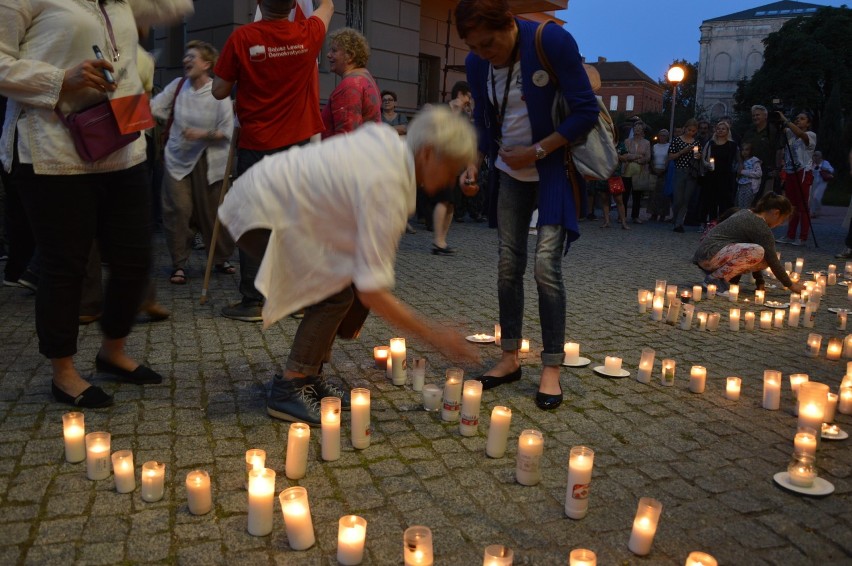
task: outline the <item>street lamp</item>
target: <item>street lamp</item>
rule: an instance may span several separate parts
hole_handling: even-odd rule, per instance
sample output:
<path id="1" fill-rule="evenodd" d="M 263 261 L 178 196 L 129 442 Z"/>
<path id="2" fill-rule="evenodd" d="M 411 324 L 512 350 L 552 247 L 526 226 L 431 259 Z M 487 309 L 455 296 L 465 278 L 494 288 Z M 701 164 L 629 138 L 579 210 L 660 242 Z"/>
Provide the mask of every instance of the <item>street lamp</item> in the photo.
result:
<path id="1" fill-rule="evenodd" d="M 675 65 L 668 70 L 667 77 L 672 84 L 672 90 L 671 113 L 669 134 L 670 136 L 670 142 L 673 138 L 674 134 L 674 123 L 675 109 L 677 90 L 677 86 L 684 78 L 685 72 L 682 67 Z"/>

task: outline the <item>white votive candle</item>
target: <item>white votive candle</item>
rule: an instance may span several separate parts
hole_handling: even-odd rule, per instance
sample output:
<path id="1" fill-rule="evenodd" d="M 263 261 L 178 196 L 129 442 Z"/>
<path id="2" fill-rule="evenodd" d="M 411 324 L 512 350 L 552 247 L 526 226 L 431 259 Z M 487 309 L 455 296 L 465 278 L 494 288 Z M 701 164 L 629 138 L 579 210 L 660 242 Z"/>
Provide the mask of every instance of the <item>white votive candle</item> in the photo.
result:
<path id="1" fill-rule="evenodd" d="M 684 304 L 681 309 L 680 328 L 682 330 L 690 330 L 695 310 L 695 306 L 692 304 Z"/>
<path id="2" fill-rule="evenodd" d="M 765 310 L 760 312 L 760 321 L 759 325 L 761 330 L 767 330 L 771 329 L 772 325 L 773 316 L 772 311 Z"/>
<path id="3" fill-rule="evenodd" d="M 446 422 L 455 422 L 459 420 L 460 406 L 462 393 L 463 379 L 464 371 L 460 368 L 448 368 L 446 371 L 446 378 L 443 393 L 441 419 Z"/>
<path id="4" fill-rule="evenodd" d="M 729 326 L 730 330 L 735 331 L 739 331 L 740 323 L 740 318 L 741 312 L 739 308 L 732 308 L 729 312 Z"/>
<path id="5" fill-rule="evenodd" d="M 836 329 L 841 331 L 846 330 L 848 317 L 848 310 L 842 309 L 837 311 Z"/>
<path id="6" fill-rule="evenodd" d="M 824 418 L 824 423 L 832 423 L 835 419 L 839 396 L 836 394 L 829 392 L 827 395 L 827 399 Z"/>
<path id="7" fill-rule="evenodd" d="M 81 462 L 86 459 L 85 430 L 85 420 L 84 413 L 80 412 L 69 412 L 62 415 L 65 455 L 66 461 L 70 463 L 76 463 Z"/>
<path id="8" fill-rule="evenodd" d="M 673 386 L 675 378 L 676 362 L 674 359 L 662 359 L 661 376 L 661 384 L 665 386 Z"/>
<path id="9" fill-rule="evenodd" d="M 821 349 L 822 337 L 821 335 L 814 333 L 808 334 L 807 343 L 807 353 L 809 357 L 818 357 Z"/>
<path id="10" fill-rule="evenodd" d="M 265 468 L 266 456 L 267 456 L 265 450 L 259 449 L 250 449 L 245 452 L 246 475 L 245 484 L 246 490 L 248 487 L 248 474 L 254 469 L 261 469 Z"/>
<path id="11" fill-rule="evenodd" d="M 676 297 L 677 293 L 677 285 L 666 285 L 665 302 L 665 306 L 669 306 L 674 298 Z"/>
<path id="12" fill-rule="evenodd" d="M 339 518 L 337 556 L 337 563 L 343 566 L 355 566 L 361 564 L 363 560 L 366 535 L 367 521 L 362 517 L 355 515 L 347 515 Z"/>
<path id="13" fill-rule="evenodd" d="M 351 407 L 350 411 L 351 427 L 351 441 L 354 448 L 359 449 L 364 449 L 370 446 L 371 424 L 370 412 L 371 408 L 370 390 L 363 388 L 356 388 L 351 390 Z"/>
<path id="14" fill-rule="evenodd" d="M 696 316 L 698 323 L 698 331 L 706 331 L 706 326 L 708 317 L 708 313 L 704 312 L 697 312 Z"/>
<path id="15" fill-rule="evenodd" d="M 726 391 L 725 396 L 728 400 L 735 401 L 739 400 L 741 389 L 741 378 L 732 376 L 726 378 Z"/>
<path id="16" fill-rule="evenodd" d="M 820 432 L 824 420 L 825 412 L 825 408 L 829 391 L 829 386 L 825 384 L 816 382 L 808 382 L 800 384 L 798 392 L 798 428 L 811 428 Z"/>
<path id="17" fill-rule="evenodd" d="M 801 304 L 791 302 L 789 308 L 788 327 L 797 327 L 799 326 L 801 311 Z"/>
<path id="18" fill-rule="evenodd" d="M 503 458 L 507 447 L 508 435 L 510 428 L 512 416 L 511 408 L 503 406 L 496 406 L 492 409 L 486 446 L 486 455 L 492 458 Z"/>
<path id="19" fill-rule="evenodd" d="M 102 480 L 108 478 L 110 473 L 110 434 L 106 432 L 93 432 L 85 435 L 86 450 L 87 454 L 86 461 L 87 477 L 91 480 Z"/>
<path id="20" fill-rule="evenodd" d="M 692 299 L 695 303 L 701 301 L 703 293 L 703 287 L 700 285 L 694 285 L 692 289 Z"/>
<path id="21" fill-rule="evenodd" d="M 164 495 L 165 463 L 154 461 L 148 461 L 143 464 L 141 476 L 141 486 L 140 493 L 143 501 L 150 502 L 155 502 L 161 500 Z"/>
<path id="22" fill-rule="evenodd" d="M 579 343 L 571 342 L 566 342 L 564 345 L 564 358 L 563 363 L 569 365 L 577 365 L 579 362 L 579 352 L 580 350 Z"/>
<path id="23" fill-rule="evenodd" d="M 840 359 L 843 347 L 843 339 L 837 337 L 833 337 L 829 339 L 827 346 L 826 357 L 829 361 L 836 361 Z"/>
<path id="24" fill-rule="evenodd" d="M 773 324 L 774 328 L 779 328 L 777 329 L 783 328 L 784 324 L 784 320 L 786 311 L 781 309 L 776 309 L 774 312 L 774 319 Z"/>
<path id="25" fill-rule="evenodd" d="M 841 387 L 839 393 L 839 398 L 837 408 L 837 412 L 844 414 L 852 414 L 852 387 Z"/>
<path id="26" fill-rule="evenodd" d="M 518 443 L 518 451 L 516 459 L 516 481 L 522 485 L 529 486 L 537 485 L 540 481 L 541 477 L 541 459 L 543 452 L 544 439 L 540 431 L 532 429 L 528 429 L 521 432 Z"/>
<path id="27" fill-rule="evenodd" d="M 441 409 L 442 401 L 442 389 L 434 384 L 425 384 L 422 392 L 424 409 L 430 412 L 435 412 Z"/>
<path id="28" fill-rule="evenodd" d="M 795 452 L 799 452 L 815 456 L 817 448 L 817 442 L 815 432 L 803 431 L 799 430 L 794 437 L 794 448 Z"/>
<path id="29" fill-rule="evenodd" d="M 287 478 L 293 480 L 300 479 L 306 475 L 308 451 L 311 436 L 310 431 L 310 425 L 303 423 L 293 423 L 289 425 L 285 465 L 285 474 Z"/>
<path id="30" fill-rule="evenodd" d="M 716 295 L 717 290 L 717 286 L 714 284 L 708 284 L 707 287 L 707 298 L 710 299 L 714 299 Z"/>
<path id="31" fill-rule="evenodd" d="M 621 372 L 622 359 L 618 357 L 612 356 L 605 356 L 604 372 L 611 375 L 615 375 Z"/>
<path id="32" fill-rule="evenodd" d="M 266 536 L 272 532 L 273 522 L 275 482 L 275 471 L 268 468 L 252 469 L 249 474 L 248 497 L 248 510 L 247 531 L 254 536 Z"/>
<path id="33" fill-rule="evenodd" d="M 662 503 L 652 498 L 644 497 L 640 499 L 635 517 L 631 534 L 628 544 L 629 550 L 635 554 L 641 556 L 649 554 L 652 546 L 662 508 Z"/>
<path id="34" fill-rule="evenodd" d="M 645 289 L 640 289 L 637 293 L 638 305 L 639 305 L 638 309 L 640 313 L 646 313 L 648 305 L 648 291 Z"/>
<path id="35" fill-rule="evenodd" d="M 493 544 L 495 545 L 490 545 L 485 548 L 483 559 L 483 566 L 512 566 L 513 562 L 513 551 L 509 547 L 499 544 Z"/>
<path id="36" fill-rule="evenodd" d="M 387 362 L 389 357 L 390 351 L 389 346 L 376 346 L 373 350 L 374 354 L 374 359 L 375 365 L 378 369 L 387 370 Z"/>
<path id="37" fill-rule="evenodd" d="M 817 301 L 809 300 L 805 305 L 805 309 L 803 318 L 802 322 L 802 326 L 806 328 L 813 328 L 815 322 L 815 318 L 818 306 Z"/>
<path id="38" fill-rule="evenodd" d="M 597 566 L 596 554 L 592 550 L 586 549 L 573 549 L 569 555 L 569 566 Z"/>
<path id="39" fill-rule="evenodd" d="M 755 296 L 754 300 L 755 304 L 759 305 L 763 305 L 765 300 L 765 291 L 761 289 L 757 289 L 756 291 L 755 289 Z"/>
<path id="40" fill-rule="evenodd" d="M 568 517 L 574 519 L 582 519 L 587 515 L 594 457 L 594 451 L 586 446 L 573 446 L 570 452 L 568 467 L 568 474 L 565 507 L 565 512 Z"/>
<path id="41" fill-rule="evenodd" d="M 324 461 L 334 461 L 340 459 L 341 437 L 341 430 L 340 426 L 341 416 L 341 400 L 337 397 L 326 397 L 321 399 L 320 405 L 321 423 L 321 456 Z"/>
<path id="42" fill-rule="evenodd" d="M 755 313 L 750 311 L 743 314 L 744 322 L 744 326 L 745 330 L 750 331 L 754 330 L 755 326 Z"/>
<path id="43" fill-rule="evenodd" d="M 778 410 L 780 406 L 781 390 L 782 375 L 780 371 L 767 369 L 764 373 L 763 396 L 762 407 L 768 410 Z"/>
<path id="44" fill-rule="evenodd" d="M 828 273 L 826 279 L 826 284 L 829 286 L 835 286 L 837 283 L 837 274 L 835 273 Z"/>
<path id="45" fill-rule="evenodd" d="M 801 274 L 803 269 L 804 259 L 802 258 L 797 258 L 795 262 L 795 266 L 794 271 L 797 273 Z"/>
<path id="46" fill-rule="evenodd" d="M 669 305 L 666 317 L 666 323 L 670 325 L 675 325 L 678 321 L 680 314 L 681 309 L 683 302 L 678 298 L 674 298 Z"/>
<path id="47" fill-rule="evenodd" d="M 651 348 L 643 348 L 641 355 L 637 372 L 636 380 L 646 384 L 650 383 L 655 359 L 655 350 Z"/>
<path id="48" fill-rule="evenodd" d="M 667 280 L 656 280 L 655 285 L 654 291 L 655 295 L 664 295 L 666 291 L 667 285 Z"/>
<path id="49" fill-rule="evenodd" d="M 703 393 L 705 389 L 706 379 L 706 369 L 704 366 L 692 365 L 690 372 L 689 390 L 694 393 Z"/>
<path id="50" fill-rule="evenodd" d="M 423 526 L 413 526 L 405 529 L 403 540 L 404 548 L 403 552 L 404 566 L 431 566 L 433 563 L 433 555 L 432 534 L 430 528 Z"/>
<path id="51" fill-rule="evenodd" d="M 651 321 L 661 321 L 663 316 L 663 311 L 665 299 L 660 295 L 656 295 L 652 301 L 652 310 Z"/>
<path id="52" fill-rule="evenodd" d="M 843 349 L 842 356 L 845 359 L 852 358 L 852 334 L 848 334 L 844 339 Z M 847 373 L 849 371 L 847 365 Z"/>
<path id="53" fill-rule="evenodd" d="M 392 338 L 390 341 L 390 354 L 392 362 L 392 383 L 395 385 L 405 385 L 407 381 L 407 375 L 406 344 L 404 338 Z"/>
<path id="54" fill-rule="evenodd" d="M 530 349 L 530 340 L 525 338 L 521 340 L 520 352 L 523 353 L 529 353 Z"/>
<path id="55" fill-rule="evenodd" d="M 720 319 L 721 318 L 719 313 L 710 313 L 707 318 L 706 329 L 709 331 L 714 332 L 718 330 Z"/>
<path id="56" fill-rule="evenodd" d="M 307 491 L 304 487 L 297 486 L 286 489 L 280 493 L 279 498 L 289 546 L 294 550 L 306 550 L 315 544 L 315 538 Z"/>
<path id="57" fill-rule="evenodd" d="M 132 451 L 128 450 L 121 450 L 113 453 L 111 457 L 112 463 L 115 486 L 118 493 L 129 493 L 134 491 L 136 487 L 135 470 Z"/>
<path id="58" fill-rule="evenodd" d="M 731 284 L 729 287 L 729 301 L 734 302 L 738 302 L 739 288 L 739 284 Z"/>
<path id="59" fill-rule="evenodd" d="M 187 474 L 185 483 L 187 492 L 187 499 L 189 512 L 194 515 L 202 515 L 208 513 L 212 508 L 212 499 L 211 482 L 209 474 L 203 470 L 195 470 Z"/>
<path id="60" fill-rule="evenodd" d="M 482 383 L 475 380 L 469 380 L 464 382 L 460 418 L 459 431 L 462 436 L 473 436 L 477 434 L 478 428 L 482 391 Z"/>
<path id="61" fill-rule="evenodd" d="M 425 384 L 426 367 L 427 363 L 426 359 L 421 357 L 417 357 L 413 359 L 413 365 L 410 372 L 411 378 L 411 385 L 413 390 L 418 392 L 422 390 Z"/>
<path id="62" fill-rule="evenodd" d="M 689 554 L 685 563 L 685 566 L 718 566 L 717 560 L 711 555 L 703 552 L 694 551 Z"/>

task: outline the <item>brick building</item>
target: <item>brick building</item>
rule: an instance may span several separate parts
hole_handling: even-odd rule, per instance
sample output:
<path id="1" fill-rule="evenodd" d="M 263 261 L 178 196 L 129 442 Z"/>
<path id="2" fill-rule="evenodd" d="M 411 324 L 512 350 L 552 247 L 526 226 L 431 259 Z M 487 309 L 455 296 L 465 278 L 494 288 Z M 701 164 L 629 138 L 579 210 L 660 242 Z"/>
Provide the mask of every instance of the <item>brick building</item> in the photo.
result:
<path id="1" fill-rule="evenodd" d="M 621 112 L 633 114 L 648 112 L 661 112 L 663 105 L 663 95 L 664 89 L 654 80 L 628 61 L 610 62 L 603 57 L 599 57 L 597 62 L 589 63 L 599 72 L 601 79 L 601 87 L 597 94 L 603 101 L 612 114 Z"/>

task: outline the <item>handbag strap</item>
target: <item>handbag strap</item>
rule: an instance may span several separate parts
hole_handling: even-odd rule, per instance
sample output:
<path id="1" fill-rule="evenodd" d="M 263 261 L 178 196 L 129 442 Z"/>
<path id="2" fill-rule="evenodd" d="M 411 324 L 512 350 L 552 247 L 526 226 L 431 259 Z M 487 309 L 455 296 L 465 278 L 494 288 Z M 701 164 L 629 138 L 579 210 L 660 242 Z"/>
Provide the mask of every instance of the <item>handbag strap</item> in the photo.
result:
<path id="1" fill-rule="evenodd" d="M 535 43 L 536 51 L 539 61 L 553 82 L 556 89 L 559 90 L 559 82 L 554 69 L 548 59 L 542 45 L 542 36 L 545 26 L 550 23 L 556 23 L 551 20 L 546 20 L 537 27 L 535 35 Z"/>
<path id="2" fill-rule="evenodd" d="M 162 135 L 162 140 L 167 140 L 169 136 L 172 125 L 174 121 L 175 109 L 176 101 L 179 94 L 183 86 L 187 79 L 184 75 L 180 80 L 176 88 L 172 101 L 170 113 Z"/>

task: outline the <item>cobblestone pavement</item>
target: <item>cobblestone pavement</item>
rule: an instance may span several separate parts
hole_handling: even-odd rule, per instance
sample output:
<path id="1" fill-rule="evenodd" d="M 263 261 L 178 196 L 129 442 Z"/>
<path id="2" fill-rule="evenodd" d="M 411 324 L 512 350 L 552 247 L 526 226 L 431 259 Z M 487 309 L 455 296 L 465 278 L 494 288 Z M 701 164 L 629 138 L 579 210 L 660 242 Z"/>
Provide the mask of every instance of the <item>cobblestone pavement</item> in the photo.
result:
<path id="1" fill-rule="evenodd" d="M 265 402 L 267 383 L 284 362 L 297 322 L 287 318 L 263 333 L 259 324 L 236 322 L 217 315 L 221 306 L 237 298 L 237 276 L 214 275 L 207 305 L 198 305 L 204 262 L 200 251 L 193 258 L 187 286 L 169 285 L 165 249 L 158 238 L 158 297 L 174 313 L 167 322 L 137 325 L 129 339 L 129 352 L 168 377 L 163 385 L 143 387 L 93 380 L 117 396 L 114 408 L 86 411 L 86 431 L 110 431 L 113 449 L 133 449 L 137 467 L 149 459 L 166 462 L 166 496 L 158 503 L 144 503 L 138 493 L 116 494 L 113 480 L 87 481 L 84 465 L 64 462 L 61 416 L 69 408 L 51 401 L 49 364 L 37 353 L 32 296 L 22 289 L 2 288 L 0 300 L 0 564 L 99 564 L 132 563 L 317 565 L 334 563 L 338 517 L 352 512 L 368 519 L 366 564 L 401 564 L 403 529 L 418 523 L 433 529 L 436 565 L 479 565 L 485 546 L 500 542 L 515 550 L 515 564 L 566 564 L 570 549 L 584 546 L 597 552 L 599 564 L 683 564 L 690 550 L 709 551 L 723 564 L 852 564 L 851 441 L 823 442 L 818 459 L 820 475 L 835 484 L 835 493 L 823 499 L 800 497 L 775 486 L 772 477 L 788 465 L 796 423 L 789 384 L 785 383 L 779 412 L 760 409 L 763 369 L 807 373 L 837 390 L 846 363 L 804 357 L 807 328 L 733 333 L 726 327 L 728 302 L 720 299 L 700 303 L 700 310 L 724 313 L 719 332 L 682 331 L 637 314 L 636 291 L 664 278 L 683 287 L 700 282 L 700 272 L 689 262 L 698 233 L 672 234 L 670 225 L 652 224 L 604 230 L 588 220 L 564 261 L 568 300 L 567 336 L 598 366 L 606 355 L 619 355 L 634 376 L 641 348 L 654 347 L 658 359 L 653 384 L 597 377 L 590 368 L 562 371 L 566 402 L 553 413 L 542 412 L 532 403 L 540 367 L 538 313 L 531 268 L 527 277 L 526 331 L 534 350 L 523 357 L 524 379 L 484 393 L 478 436 L 461 437 L 458 428 L 421 409 L 420 394 L 391 384 L 372 364 L 372 348 L 395 335 L 381 320 L 371 316 L 359 341 L 338 343 L 325 373 L 372 392 L 373 441 L 367 450 L 352 449 L 345 425 L 342 457 L 330 463 L 321 462 L 317 429 L 313 433 L 307 477 L 291 482 L 284 475 L 287 424 L 266 417 Z M 449 238 L 460 254 L 442 258 L 429 254 L 431 234 L 422 229 L 403 238 L 398 261 L 398 294 L 423 315 L 435 318 L 467 334 L 491 331 L 496 320 L 496 234 L 481 224 L 456 223 Z M 276 492 L 294 484 L 307 487 L 318 543 L 303 553 L 289 549 L 277 501 L 272 535 L 254 538 L 247 533 L 244 451 L 264 448 L 277 475 Z M 568 450 L 579 443 L 591 447 L 596 454 L 588 517 L 578 522 L 564 517 Z M 804 256 L 807 268 L 824 268 L 843 245 L 842 209 L 828 209 L 815 225 L 821 248 L 782 246 L 784 260 Z M 545 438 L 542 482 L 526 488 L 513 481 L 517 435 L 526 428 L 540 428 Z M 638 559 L 626 548 L 637 503 L 643 495 L 660 499 L 664 508 L 651 555 Z M 503 459 L 489 459 L 484 452 L 490 410 L 501 403 L 514 411 L 508 453 Z M 184 478 L 196 467 L 211 472 L 215 510 L 201 517 L 188 514 Z M 814 329 L 826 337 L 840 335 L 826 307 L 848 305 L 844 286 L 830 287 Z M 81 328 L 78 364 L 83 374 L 91 374 L 99 340 L 97 324 Z M 428 357 L 427 381 L 440 384 L 450 361 L 411 338 L 408 352 Z M 708 389 L 701 395 L 688 392 L 688 371 L 693 363 L 708 367 Z M 659 386 L 659 359 L 676 358 L 678 370 L 675 387 Z M 731 374 L 743 377 L 743 396 L 737 403 L 724 399 L 724 379 Z M 483 364 L 464 368 L 475 376 L 499 356 L 497 347 L 482 345 Z M 839 415 L 839 425 L 852 432 L 852 415 Z"/>

